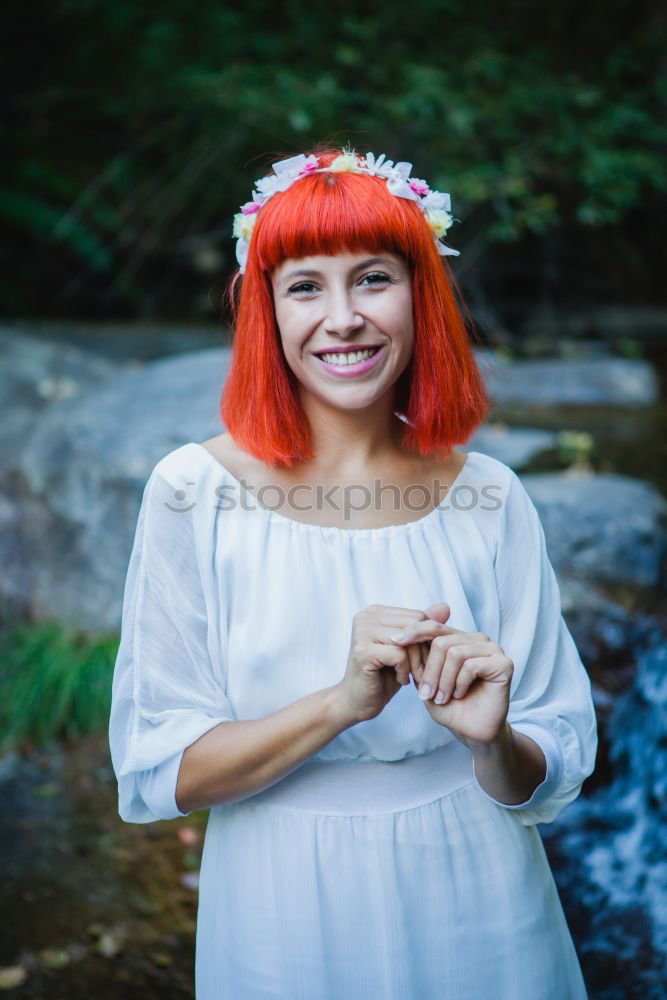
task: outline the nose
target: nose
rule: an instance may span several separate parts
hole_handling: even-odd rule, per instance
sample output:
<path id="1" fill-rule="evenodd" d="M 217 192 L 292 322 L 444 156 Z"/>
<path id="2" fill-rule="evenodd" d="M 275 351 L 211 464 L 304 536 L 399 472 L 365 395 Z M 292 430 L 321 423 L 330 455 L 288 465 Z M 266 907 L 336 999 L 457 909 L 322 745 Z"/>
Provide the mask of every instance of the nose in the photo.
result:
<path id="1" fill-rule="evenodd" d="M 325 332 L 335 333 L 341 336 L 348 336 L 363 326 L 364 321 L 357 311 L 352 295 L 344 287 L 330 290 L 326 299 L 324 325 Z"/>

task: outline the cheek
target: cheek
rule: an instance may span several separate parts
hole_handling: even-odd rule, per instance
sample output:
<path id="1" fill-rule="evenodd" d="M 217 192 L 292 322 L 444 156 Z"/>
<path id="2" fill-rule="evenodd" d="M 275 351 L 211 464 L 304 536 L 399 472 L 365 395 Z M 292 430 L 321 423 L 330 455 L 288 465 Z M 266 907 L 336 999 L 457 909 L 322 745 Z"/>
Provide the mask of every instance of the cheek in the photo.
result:
<path id="1" fill-rule="evenodd" d="M 298 360 L 302 353 L 304 340 L 309 328 L 302 310 L 295 309 L 288 303 L 275 308 L 276 321 L 285 356 L 290 359 Z"/>
<path id="2" fill-rule="evenodd" d="M 390 330 L 394 335 L 411 343 L 414 336 L 414 330 L 412 306 L 412 302 L 410 297 L 384 302 L 381 307 L 382 311 L 381 320 L 386 329 Z"/>

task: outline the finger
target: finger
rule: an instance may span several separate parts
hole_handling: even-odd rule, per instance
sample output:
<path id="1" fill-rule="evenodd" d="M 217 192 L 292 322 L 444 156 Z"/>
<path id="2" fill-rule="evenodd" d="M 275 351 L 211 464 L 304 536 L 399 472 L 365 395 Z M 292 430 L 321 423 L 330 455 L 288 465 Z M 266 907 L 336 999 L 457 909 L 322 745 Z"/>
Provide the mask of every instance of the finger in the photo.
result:
<path id="1" fill-rule="evenodd" d="M 415 687 L 419 687 L 426 662 L 428 658 L 430 647 L 430 643 L 426 641 L 415 644 L 419 650 L 419 655 L 418 660 L 415 665 L 411 667 L 411 671 Z"/>
<path id="2" fill-rule="evenodd" d="M 415 643 L 406 647 L 406 651 L 408 659 L 408 668 L 406 672 L 405 681 L 401 683 L 409 684 L 410 678 L 410 674 L 415 675 L 415 673 L 421 669 L 423 652 L 422 651 L 421 644 Z"/>
<path id="3" fill-rule="evenodd" d="M 462 630 L 453 627 L 433 619 L 428 618 L 423 620 L 407 624 L 399 631 L 394 631 L 390 636 L 391 641 L 403 643 L 431 639 L 439 635 L 462 634 Z"/>
<path id="4" fill-rule="evenodd" d="M 472 683 L 483 671 L 485 667 L 487 658 L 480 655 L 480 657 L 468 657 L 462 665 L 458 675 L 452 696 L 457 699 L 463 698 L 469 689 Z"/>
<path id="5" fill-rule="evenodd" d="M 447 651 L 447 647 L 441 645 L 434 639 L 429 645 L 417 685 L 419 697 L 423 700 L 430 700 L 435 694 Z"/>
<path id="6" fill-rule="evenodd" d="M 396 630 L 400 629 L 402 634 L 413 631 L 417 625 L 423 624 L 413 620 L 400 622 L 395 621 L 384 624 L 376 625 L 371 628 L 371 636 L 374 641 L 385 641 L 389 644 L 396 644 L 394 637 L 398 634 Z M 406 647 L 411 644 L 421 642 L 420 637 L 416 636 L 409 642 L 403 641 L 399 644 Z M 441 624 L 439 628 L 445 628 Z"/>
<path id="7" fill-rule="evenodd" d="M 384 641 L 394 644 L 391 636 L 400 630 L 412 629 L 421 620 L 425 619 L 425 613 L 416 610 L 406 609 L 397 609 L 390 615 L 378 615 L 375 619 L 371 619 L 366 623 L 366 627 L 374 641 Z"/>
<path id="8" fill-rule="evenodd" d="M 410 649 L 395 645 L 392 647 L 400 654 L 395 666 L 395 671 L 397 683 L 402 686 L 409 684 L 411 666 Z"/>
<path id="9" fill-rule="evenodd" d="M 371 641 L 367 648 L 368 656 L 367 660 L 368 666 L 372 669 L 378 670 L 388 666 L 393 667 L 396 671 L 398 677 L 398 668 L 402 667 L 405 673 L 407 673 L 407 659 L 406 650 L 400 646 Z"/>
<path id="10" fill-rule="evenodd" d="M 366 611 L 372 612 L 375 617 L 383 624 L 391 625 L 393 621 L 398 621 L 408 623 L 423 620 L 428 616 L 423 610 L 410 608 L 379 605 L 371 605 Z"/>
<path id="11" fill-rule="evenodd" d="M 430 650 L 421 681 L 419 695 L 427 700 L 435 696 L 439 690 L 444 696 L 443 704 L 450 698 L 455 686 L 458 674 L 464 661 L 467 656 L 489 654 L 491 643 L 487 644 L 476 642 L 461 643 L 456 636 L 437 637 L 432 641 Z"/>
<path id="12" fill-rule="evenodd" d="M 455 692 L 459 692 L 456 696 L 461 697 L 460 690 L 467 691 L 471 678 L 466 683 L 465 676 L 461 677 L 465 665 L 471 657 L 477 657 L 486 662 L 493 652 L 490 643 L 466 643 L 461 645 L 449 646 L 446 650 L 439 678 L 434 687 L 434 700 L 440 696 L 436 704 L 446 704 Z"/>
<path id="13" fill-rule="evenodd" d="M 425 617 L 438 621 L 445 622 L 449 617 L 451 613 L 451 609 L 449 605 L 443 602 L 441 603 L 436 603 L 425 609 Z"/>
<path id="14" fill-rule="evenodd" d="M 440 622 L 444 624 L 449 618 L 451 614 L 451 606 L 446 602 L 437 602 L 424 609 L 425 614 L 425 618 Z"/>
<path id="15" fill-rule="evenodd" d="M 488 657 L 481 656 L 479 657 L 470 657 L 465 660 L 460 669 L 457 676 L 453 692 L 452 697 L 458 700 L 462 699 L 466 695 L 472 684 L 476 679 L 483 676 L 487 667 Z M 438 691 L 434 699 L 435 703 L 440 704 L 446 704 L 449 699 Z M 442 696 L 442 700 L 438 699 Z"/>

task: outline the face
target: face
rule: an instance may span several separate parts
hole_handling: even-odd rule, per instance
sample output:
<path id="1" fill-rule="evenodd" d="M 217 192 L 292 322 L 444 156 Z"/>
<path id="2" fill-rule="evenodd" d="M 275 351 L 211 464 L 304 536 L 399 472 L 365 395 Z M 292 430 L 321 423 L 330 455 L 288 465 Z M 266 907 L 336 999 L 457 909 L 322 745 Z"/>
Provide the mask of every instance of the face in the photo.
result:
<path id="1" fill-rule="evenodd" d="M 354 408 L 369 406 L 392 387 L 410 361 L 414 340 L 411 283 L 408 266 L 401 257 L 387 252 L 377 255 L 364 252 L 314 256 L 285 260 L 272 274 L 272 284 L 276 316 L 286 360 L 304 390 L 333 405 Z"/>

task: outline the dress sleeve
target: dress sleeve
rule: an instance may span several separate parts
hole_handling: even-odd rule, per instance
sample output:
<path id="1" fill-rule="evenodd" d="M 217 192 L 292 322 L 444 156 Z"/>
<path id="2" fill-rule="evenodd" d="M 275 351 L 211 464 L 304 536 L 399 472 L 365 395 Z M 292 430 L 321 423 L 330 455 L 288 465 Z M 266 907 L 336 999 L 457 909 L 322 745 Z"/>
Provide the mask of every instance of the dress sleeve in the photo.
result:
<path id="1" fill-rule="evenodd" d="M 144 488 L 124 590 L 120 639 L 113 675 L 109 733 L 111 758 L 118 784 L 119 814 L 125 822 L 142 823 L 188 815 L 177 808 L 175 796 L 178 773 L 184 750 L 210 729 L 235 717 L 225 694 L 215 642 L 211 643 L 206 601 L 202 585 L 192 505 L 184 506 L 178 486 L 160 474 L 158 463 Z"/>
<path id="2" fill-rule="evenodd" d="M 533 739 L 542 748 L 547 766 L 545 778 L 525 803 L 509 805 L 493 798 L 478 785 L 487 798 L 508 809 L 514 809 L 524 825 L 552 822 L 564 807 L 578 796 L 584 781 L 594 770 L 597 747 L 597 725 L 590 680 L 562 614 L 560 591 L 554 570 L 548 556 L 544 531 L 536 508 L 519 477 L 511 470 L 510 480 L 500 520 L 495 569 L 499 606 L 499 644 L 514 664 L 508 720 L 513 729 Z"/>

